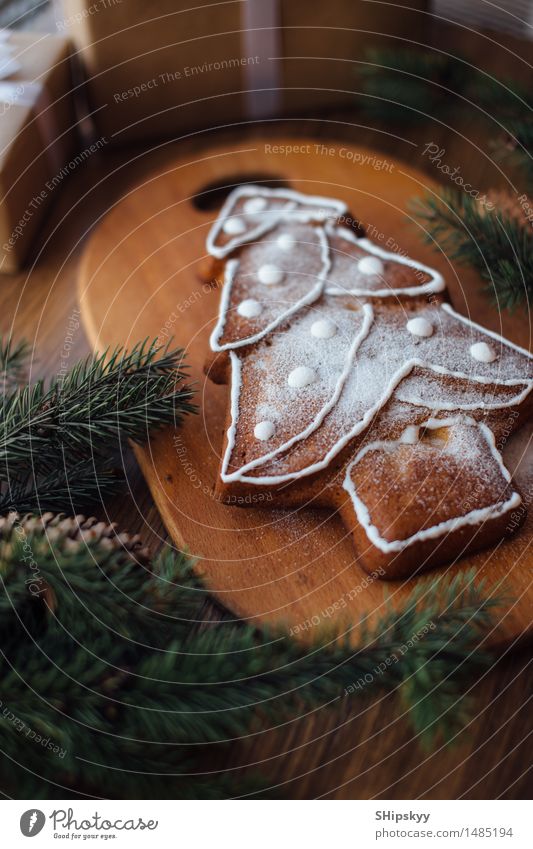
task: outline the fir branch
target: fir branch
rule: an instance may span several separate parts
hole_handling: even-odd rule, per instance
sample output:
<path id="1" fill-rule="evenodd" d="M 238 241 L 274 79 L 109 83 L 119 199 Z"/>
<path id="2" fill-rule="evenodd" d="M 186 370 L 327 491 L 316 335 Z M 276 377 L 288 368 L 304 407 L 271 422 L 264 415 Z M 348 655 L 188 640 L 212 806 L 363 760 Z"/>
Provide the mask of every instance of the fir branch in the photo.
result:
<path id="1" fill-rule="evenodd" d="M 498 306 L 512 310 L 521 302 L 530 300 L 533 296 L 533 230 L 526 220 L 525 214 L 517 215 L 497 207 L 489 209 L 461 191 L 445 188 L 438 195 L 428 194 L 412 203 L 411 210 L 424 227 L 427 242 L 442 251 L 451 259 L 475 268 L 486 282 L 486 289 Z"/>
<path id="2" fill-rule="evenodd" d="M 456 120 L 458 112 L 484 124 L 492 135 L 491 147 L 496 159 L 521 171 L 529 186 L 533 186 L 533 98 L 529 88 L 514 80 L 493 78 L 475 68 L 459 56 L 451 57 L 436 52 L 399 48 L 374 48 L 366 51 L 364 64 L 359 71 L 361 90 L 360 106 L 369 117 L 377 121 L 404 125 L 419 124 L 430 119 L 447 122 Z"/>
<path id="3" fill-rule="evenodd" d="M 334 640 L 323 634 L 307 647 L 283 633 L 271 633 L 233 622 L 204 625 L 201 618 L 206 595 L 189 558 L 168 552 L 152 562 L 137 540 L 85 519 L 11 517 L 0 521 L 0 574 L 5 592 L 0 597 L 0 697 L 8 714 L 0 715 L 0 745 L 7 756 L 8 778 L 15 774 L 21 796 L 66 794 L 50 784 L 56 781 L 70 792 L 184 798 L 213 798 L 255 791 L 257 778 L 243 788 L 209 767 L 215 752 L 225 752 L 234 739 L 256 733 L 258 715 L 263 729 L 329 705 L 346 694 L 367 695 L 376 689 L 399 690 L 417 732 L 429 740 L 439 733 L 450 736 L 467 717 L 464 706 L 457 710 L 474 669 L 486 666 L 490 658 L 477 650 L 497 601 L 483 598 L 473 587 L 471 573 L 453 582 L 429 581 L 416 591 L 401 612 L 388 608 L 372 634 L 358 629 L 358 645 L 352 645 L 354 634 Z M 32 743 L 26 729 L 49 738 L 65 752 L 61 757 Z M 42 776 L 39 790 L 23 766 Z"/>
<path id="4" fill-rule="evenodd" d="M 24 340 L 14 344 L 11 337 L 5 338 L 0 335 L 0 394 L 5 394 L 21 384 L 26 377 L 28 361 L 30 354 L 30 345 Z"/>
<path id="5" fill-rule="evenodd" d="M 16 391 L 1 399 L 0 452 L 1 508 L 14 507 L 18 509 L 70 509 L 73 501 L 77 507 L 90 503 L 108 490 L 113 479 L 112 454 L 124 439 L 140 442 L 148 439 L 150 431 L 168 424 L 179 425 L 184 415 L 194 411 L 191 387 L 186 385 L 186 368 L 183 362 L 183 351 L 144 342 L 128 352 L 120 348 L 86 359 L 77 365 L 61 380 L 55 380 L 47 388 L 43 381 Z"/>

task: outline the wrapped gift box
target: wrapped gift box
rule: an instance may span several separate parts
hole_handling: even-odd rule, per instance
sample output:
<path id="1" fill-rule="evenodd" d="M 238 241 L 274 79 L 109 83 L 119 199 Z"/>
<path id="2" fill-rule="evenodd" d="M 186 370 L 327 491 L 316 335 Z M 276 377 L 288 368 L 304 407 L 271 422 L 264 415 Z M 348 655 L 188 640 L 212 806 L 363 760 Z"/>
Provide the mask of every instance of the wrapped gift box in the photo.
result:
<path id="1" fill-rule="evenodd" d="M 249 0 L 214 4 L 203 0 L 96 0 L 63 0 L 64 17 L 56 21 L 59 32 L 70 32 L 86 71 L 88 100 L 100 133 L 116 144 L 152 137 L 175 137 L 194 130 L 265 117 L 312 114 L 315 109 L 353 102 L 358 61 L 368 45 L 401 43 L 402 36 L 411 39 L 423 34 L 425 0 L 409 0 L 401 8 L 355 0 L 329 0 L 323 3 L 306 0 Z"/>
<path id="2" fill-rule="evenodd" d="M 0 112 L 0 220 L 1 272 L 12 272 L 20 268 L 35 242 L 35 236 L 44 216 L 66 175 L 69 159 L 75 149 L 77 134 L 71 89 L 70 50 L 68 40 L 62 37 L 2 30 L 0 41 Z"/>

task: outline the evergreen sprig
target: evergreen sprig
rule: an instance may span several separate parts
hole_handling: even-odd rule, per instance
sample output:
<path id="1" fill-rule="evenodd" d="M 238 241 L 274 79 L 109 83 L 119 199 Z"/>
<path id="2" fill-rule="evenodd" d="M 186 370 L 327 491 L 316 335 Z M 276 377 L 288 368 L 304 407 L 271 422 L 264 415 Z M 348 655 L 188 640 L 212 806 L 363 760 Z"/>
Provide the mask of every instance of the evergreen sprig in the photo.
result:
<path id="1" fill-rule="evenodd" d="M 517 172 L 524 180 L 529 192 L 533 187 L 533 116 L 530 116 L 529 110 L 525 110 L 520 117 L 514 116 L 507 121 L 507 133 L 503 136 L 494 140 L 491 146 L 495 159 L 502 164 L 507 164 Z"/>
<path id="2" fill-rule="evenodd" d="M 84 518 L 11 516 L 0 521 L 0 700 L 0 743 L 5 791 L 22 798 L 92 794 L 108 797 L 216 798 L 256 792 L 261 785 L 255 775 L 240 783 L 213 767 L 217 757 L 227 752 L 237 738 L 252 735 L 333 703 L 345 695 L 365 696 L 378 688 L 399 693 L 416 732 L 427 741 L 439 733 L 452 738 L 467 717 L 462 695 L 472 682 L 473 670 L 485 667 L 491 658 L 478 650 L 498 601 L 484 598 L 468 573 L 452 582 L 440 579 L 422 583 L 400 612 L 385 603 L 383 616 L 371 632 L 360 626 L 342 636 L 319 634 L 308 646 L 281 632 L 259 631 L 243 623 L 202 621 L 206 593 L 187 556 L 169 550 L 152 561 L 138 540 Z M 51 742 L 45 748 L 35 735 Z"/>
<path id="3" fill-rule="evenodd" d="M 26 378 L 27 372 L 27 367 L 30 354 L 30 345 L 24 340 L 14 343 L 11 337 L 6 337 L 0 336 L 0 395 L 5 394 L 11 391 L 16 387 Z"/>
<path id="4" fill-rule="evenodd" d="M 448 258 L 475 268 L 486 282 L 486 289 L 500 308 L 512 309 L 523 301 L 529 301 L 533 296 L 533 229 L 527 222 L 524 213 L 517 215 L 496 206 L 491 209 L 459 190 L 444 188 L 437 194 L 428 194 L 412 203 L 411 210 L 423 226 L 428 243 L 444 252 Z"/>
<path id="5" fill-rule="evenodd" d="M 169 424 L 178 425 L 184 415 L 194 411 L 191 386 L 187 386 L 183 350 L 144 342 L 127 351 L 121 348 L 86 358 L 63 377 L 54 379 L 47 387 L 43 381 L 16 390 L 1 398 L 0 447 L 0 513 L 11 507 L 21 510 L 71 509 L 82 508 L 108 492 L 116 479 L 113 470 L 113 452 L 123 440 L 146 441 L 153 429 Z"/>
<path id="6" fill-rule="evenodd" d="M 453 93 L 464 90 L 470 72 L 464 62 L 441 54 L 409 49 L 370 48 L 365 51 L 365 64 L 361 65 L 358 72 L 363 96 L 361 105 L 366 114 L 380 121 L 390 121 L 400 124 L 418 123 L 432 117 L 442 117 L 450 105 Z"/>
<path id="7" fill-rule="evenodd" d="M 421 124 L 425 121 L 432 120 L 448 123 L 456 121 L 459 115 L 480 121 L 490 130 L 492 151 L 498 160 L 507 162 L 521 172 L 529 187 L 533 186 L 533 97 L 530 89 L 515 80 L 494 78 L 473 67 L 462 56 L 451 56 L 426 50 L 403 48 L 373 48 L 366 51 L 364 64 L 358 69 L 361 91 L 360 106 L 368 116 L 378 121 L 403 125 Z"/>

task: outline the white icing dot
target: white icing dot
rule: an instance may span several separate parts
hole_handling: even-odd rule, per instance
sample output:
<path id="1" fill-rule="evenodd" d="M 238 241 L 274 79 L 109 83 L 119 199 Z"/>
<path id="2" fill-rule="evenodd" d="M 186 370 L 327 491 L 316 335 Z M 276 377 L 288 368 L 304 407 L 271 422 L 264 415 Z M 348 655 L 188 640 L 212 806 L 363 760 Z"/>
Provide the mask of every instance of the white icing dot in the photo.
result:
<path id="1" fill-rule="evenodd" d="M 254 436 L 258 439 L 262 441 L 266 441 L 270 439 L 274 434 L 275 430 L 275 425 L 270 421 L 267 420 L 259 422 L 255 427 L 254 430 Z"/>
<path id="2" fill-rule="evenodd" d="M 245 202 L 243 208 L 245 213 L 250 214 L 255 214 L 264 211 L 267 206 L 267 202 L 265 198 L 261 197 L 253 197 Z"/>
<path id="3" fill-rule="evenodd" d="M 253 318 L 259 316 L 262 311 L 262 306 L 257 300 L 253 299 L 245 299 L 239 304 L 237 308 L 237 312 L 242 316 L 246 318 Z"/>
<path id="4" fill-rule="evenodd" d="M 260 267 L 257 274 L 260 282 L 266 285 L 278 284 L 283 280 L 284 274 L 282 270 L 277 266 L 273 264 L 265 264 Z"/>
<path id="5" fill-rule="evenodd" d="M 492 363 L 497 357 L 497 355 L 493 348 L 485 342 L 479 342 L 472 345 L 470 349 L 471 356 L 477 361 L 485 363 Z"/>
<path id="6" fill-rule="evenodd" d="M 310 331 L 312 336 L 319 339 L 328 339 L 334 336 L 337 331 L 336 325 L 331 321 L 327 319 L 320 319 L 313 323 Z"/>
<path id="7" fill-rule="evenodd" d="M 224 222 L 223 229 L 224 233 L 231 235 L 239 235 L 245 232 L 246 226 L 242 219 L 237 217 L 230 217 Z"/>
<path id="8" fill-rule="evenodd" d="M 417 444 L 419 437 L 419 427 L 415 425 L 411 425 L 406 427 L 400 437 L 400 442 L 407 444 Z"/>
<path id="9" fill-rule="evenodd" d="M 293 249 L 295 245 L 295 240 L 293 236 L 287 233 L 282 234 L 277 238 L 276 243 L 279 248 L 284 251 L 289 251 Z"/>
<path id="10" fill-rule="evenodd" d="M 427 319 L 420 317 L 416 317 L 409 320 L 406 325 L 407 330 L 413 335 L 421 337 L 430 337 L 433 333 L 434 329 L 432 324 Z"/>
<path id="11" fill-rule="evenodd" d="M 293 370 L 288 377 L 288 385 L 292 388 L 301 388 L 315 382 L 316 378 L 315 372 L 310 368 L 306 366 L 300 366 Z"/>
<path id="12" fill-rule="evenodd" d="M 384 270 L 383 262 L 378 257 L 372 256 L 366 256 L 358 260 L 357 269 L 360 273 L 367 275 L 382 275 Z"/>

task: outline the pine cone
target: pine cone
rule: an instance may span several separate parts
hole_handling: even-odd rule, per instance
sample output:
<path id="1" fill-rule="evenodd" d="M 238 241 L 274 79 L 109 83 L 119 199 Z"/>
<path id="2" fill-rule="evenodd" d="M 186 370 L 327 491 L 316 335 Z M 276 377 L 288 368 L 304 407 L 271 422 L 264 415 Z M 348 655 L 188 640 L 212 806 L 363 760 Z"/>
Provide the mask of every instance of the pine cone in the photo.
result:
<path id="1" fill-rule="evenodd" d="M 4 546 L 14 539 L 14 533 L 21 537 L 32 537 L 32 545 L 35 545 L 36 537 L 42 536 L 42 544 L 53 546 L 55 550 L 73 552 L 89 544 L 97 544 L 103 551 L 121 550 L 125 556 L 144 566 L 148 566 L 150 562 L 150 555 L 147 548 L 143 547 L 139 535 L 132 536 L 127 533 L 117 533 L 116 523 L 108 524 L 99 521 L 94 517 L 87 518 L 82 515 L 68 517 L 63 514 L 45 513 L 41 516 L 26 514 L 22 516 L 15 512 L 11 512 L 5 517 L 0 517 L 0 545 Z"/>

